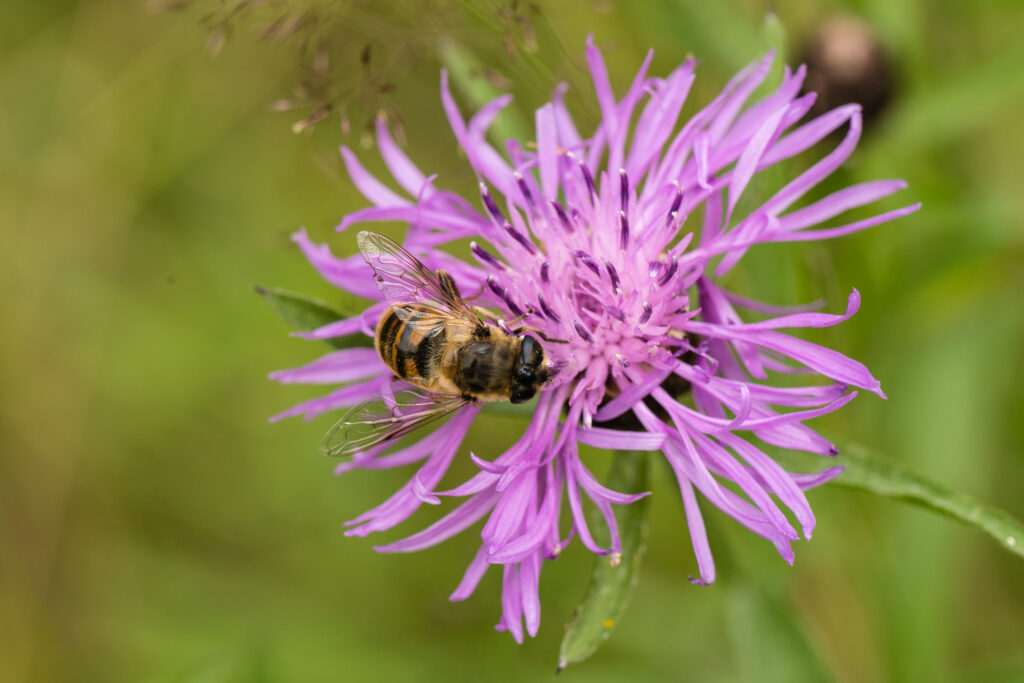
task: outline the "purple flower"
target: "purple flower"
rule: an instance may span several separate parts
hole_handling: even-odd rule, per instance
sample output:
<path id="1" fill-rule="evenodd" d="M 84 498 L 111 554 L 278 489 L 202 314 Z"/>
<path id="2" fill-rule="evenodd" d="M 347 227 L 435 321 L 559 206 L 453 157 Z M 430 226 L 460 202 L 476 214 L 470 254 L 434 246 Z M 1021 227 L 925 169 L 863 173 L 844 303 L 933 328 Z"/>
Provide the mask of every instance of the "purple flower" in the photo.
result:
<path id="1" fill-rule="evenodd" d="M 536 114 L 535 142 L 508 140 L 503 154 L 486 141 L 487 127 L 511 98 L 501 96 L 464 121 L 442 72 L 441 100 L 457 140 L 479 178 L 481 199 L 473 203 L 439 188 L 398 149 L 383 122 L 376 124 L 379 150 L 402 194 L 370 175 L 347 147 L 341 150 L 352 180 L 374 206 L 349 214 L 337 229 L 379 220 L 408 223 L 404 246 L 431 268 L 448 270 L 464 293 L 481 291 L 480 302 L 567 344 L 545 343 L 545 351 L 561 371 L 538 395 L 531 422 L 517 442 L 502 454 L 468 454 L 480 471 L 449 491 L 437 489 L 480 407 L 470 403 L 433 433 L 419 433 L 399 446 L 382 443 L 338 465 L 336 472 L 419 464 L 414 476 L 388 500 L 348 522 L 348 535 L 362 536 L 392 528 L 421 507 L 451 496 L 461 502 L 430 527 L 377 550 L 405 553 L 432 546 L 485 519 L 481 547 L 450 599 L 467 599 L 489 567 L 500 564 L 504 576 L 500 628 L 519 640 L 539 627 L 538 579 L 543 560 L 555 558 L 574 535 L 593 553 L 616 555 L 621 549 L 612 508 L 638 499 L 602 487 L 579 457 L 579 443 L 601 448 L 661 451 L 677 476 L 702 584 L 714 582 L 715 570 L 695 492 L 771 543 L 788 563 L 793 561 L 791 542 L 800 538 L 783 509 L 788 509 L 808 539 L 816 522 L 803 491 L 840 473 L 837 467 L 812 476 L 785 472 L 756 443 L 831 455 L 836 448 L 803 423 L 847 404 L 861 388 L 884 397 L 878 382 L 860 362 L 780 330 L 834 325 L 854 315 L 861 301 L 855 289 L 842 315 L 770 307 L 726 291 L 716 281 L 757 243 L 824 239 L 850 233 L 911 213 L 917 204 L 853 222 L 819 227 L 847 211 L 903 189 L 900 179 L 855 184 L 793 210 L 792 206 L 847 159 L 861 134 L 861 109 L 853 103 L 801 124 L 815 95 L 799 95 L 805 69 L 787 70 L 778 89 L 752 104 L 747 101 L 769 73 L 772 54 L 738 73 L 715 99 L 680 127 L 677 119 L 694 79 L 694 61 L 687 61 L 664 79 L 647 76 L 650 53 L 624 96 L 614 95 L 600 52 L 591 42 L 585 51 L 603 121 L 590 136 L 580 135 L 563 102 L 564 86 Z M 271 374 L 278 381 L 341 385 L 330 393 L 277 415 L 316 415 L 357 404 L 392 389 L 393 378 L 372 349 L 337 350 L 303 367 Z M 293 237 L 317 270 L 333 285 L 373 301 L 362 314 L 300 335 L 313 340 L 360 333 L 370 336 L 386 306 L 361 255 L 338 259 L 299 232 Z M 844 125 L 847 133 L 839 145 L 751 212 L 736 210 L 753 174 L 808 149 Z M 584 495 L 600 510 L 612 532 L 608 548 L 595 543 L 583 511 Z M 454 258 L 438 247 L 459 238 L 472 238 L 473 264 Z M 773 386 L 776 373 L 812 375 L 804 386 Z M 754 310 L 768 319 L 745 323 L 736 309 Z M 560 511 L 566 503 L 571 513 L 571 528 L 559 528 Z"/>

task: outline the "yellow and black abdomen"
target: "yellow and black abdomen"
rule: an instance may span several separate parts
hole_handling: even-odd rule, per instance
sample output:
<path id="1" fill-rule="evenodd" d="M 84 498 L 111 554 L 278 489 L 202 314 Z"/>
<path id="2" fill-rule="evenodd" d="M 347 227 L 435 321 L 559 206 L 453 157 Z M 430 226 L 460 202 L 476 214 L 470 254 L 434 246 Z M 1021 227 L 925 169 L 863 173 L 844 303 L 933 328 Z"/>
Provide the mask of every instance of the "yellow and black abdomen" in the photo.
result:
<path id="1" fill-rule="evenodd" d="M 390 309 L 382 317 L 376 330 L 376 344 L 378 353 L 387 366 L 400 378 L 429 389 L 441 379 L 440 367 L 447 340 L 446 324 L 438 319 L 436 314 L 424 307 L 409 305 Z"/>

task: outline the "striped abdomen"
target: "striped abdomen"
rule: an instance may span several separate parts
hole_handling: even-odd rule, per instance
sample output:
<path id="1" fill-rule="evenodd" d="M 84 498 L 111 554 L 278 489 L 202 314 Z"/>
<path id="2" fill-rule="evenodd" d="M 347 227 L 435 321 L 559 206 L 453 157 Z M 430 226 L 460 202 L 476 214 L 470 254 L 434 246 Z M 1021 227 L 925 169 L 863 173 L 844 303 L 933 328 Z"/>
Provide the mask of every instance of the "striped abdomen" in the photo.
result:
<path id="1" fill-rule="evenodd" d="M 396 314 L 395 309 L 389 309 L 382 317 L 377 327 L 376 344 L 379 355 L 385 363 L 398 377 L 429 389 L 441 378 L 440 365 L 447 341 L 446 324 L 438 319 L 437 315 L 425 308 L 414 305 L 401 306 L 403 318 Z"/>

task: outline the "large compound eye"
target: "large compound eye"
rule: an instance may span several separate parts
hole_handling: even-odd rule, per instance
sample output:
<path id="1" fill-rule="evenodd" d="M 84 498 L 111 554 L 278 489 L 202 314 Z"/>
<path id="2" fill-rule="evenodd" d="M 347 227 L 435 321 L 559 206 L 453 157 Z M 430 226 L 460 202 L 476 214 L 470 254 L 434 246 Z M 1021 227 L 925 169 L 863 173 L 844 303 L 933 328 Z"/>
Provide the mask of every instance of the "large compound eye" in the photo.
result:
<path id="1" fill-rule="evenodd" d="M 539 342 L 533 337 L 529 335 L 525 335 L 522 339 L 519 356 L 519 362 L 524 365 L 531 367 L 536 367 L 543 361 L 543 350 Z"/>

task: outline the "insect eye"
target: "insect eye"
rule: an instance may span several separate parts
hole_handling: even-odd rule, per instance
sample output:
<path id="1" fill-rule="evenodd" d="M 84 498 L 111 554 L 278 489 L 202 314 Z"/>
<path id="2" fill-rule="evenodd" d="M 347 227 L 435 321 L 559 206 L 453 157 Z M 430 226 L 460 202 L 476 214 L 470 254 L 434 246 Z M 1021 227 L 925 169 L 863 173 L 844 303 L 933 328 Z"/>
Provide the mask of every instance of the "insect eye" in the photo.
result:
<path id="1" fill-rule="evenodd" d="M 529 382 L 534 379 L 534 373 L 530 368 L 521 367 L 516 370 L 515 376 L 517 380 L 521 383 L 525 383 Z"/>
<path id="2" fill-rule="evenodd" d="M 536 366 L 543 360 L 543 349 L 534 337 L 529 335 L 525 335 L 522 340 L 519 356 L 520 362 L 525 365 L 532 366 Z"/>

